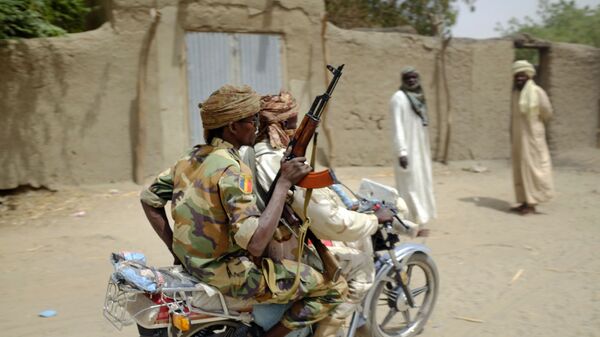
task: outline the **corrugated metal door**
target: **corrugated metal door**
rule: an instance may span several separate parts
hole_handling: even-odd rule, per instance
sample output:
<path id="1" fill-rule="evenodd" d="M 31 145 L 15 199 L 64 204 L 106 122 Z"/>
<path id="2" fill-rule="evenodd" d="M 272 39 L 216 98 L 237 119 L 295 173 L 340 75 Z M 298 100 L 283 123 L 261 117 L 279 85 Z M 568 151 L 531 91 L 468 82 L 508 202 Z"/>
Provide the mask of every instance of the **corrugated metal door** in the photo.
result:
<path id="1" fill-rule="evenodd" d="M 267 94 L 276 93 L 281 89 L 282 77 L 281 67 L 280 36 L 264 34 L 241 34 L 186 32 L 189 119 L 191 144 L 204 143 L 203 130 L 198 107 L 198 103 L 202 102 L 213 92 L 221 86 L 227 83 L 239 85 L 248 84 L 261 94 Z"/>

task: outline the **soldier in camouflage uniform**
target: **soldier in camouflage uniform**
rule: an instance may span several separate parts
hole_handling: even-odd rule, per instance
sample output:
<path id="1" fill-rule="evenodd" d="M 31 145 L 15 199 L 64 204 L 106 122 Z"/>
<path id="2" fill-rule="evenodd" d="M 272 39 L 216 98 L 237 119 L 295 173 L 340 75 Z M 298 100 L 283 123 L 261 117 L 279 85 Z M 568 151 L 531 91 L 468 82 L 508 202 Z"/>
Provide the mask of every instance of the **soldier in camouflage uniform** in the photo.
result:
<path id="1" fill-rule="evenodd" d="M 251 170 L 240 160 L 239 149 L 242 145 L 252 145 L 255 141 L 260 107 L 259 96 L 247 86 L 237 87 L 226 85 L 213 93 L 201 107 L 201 114 L 207 145 L 196 145 L 189 154 L 180 160 L 171 168 L 160 174 L 141 196 L 143 208 L 152 226 L 174 254 L 176 262 L 180 261 L 186 269 L 201 281 L 216 287 L 226 295 L 245 299 L 254 298 L 261 302 L 295 303 L 284 315 L 282 322 L 269 331 L 266 336 L 282 336 L 291 330 L 312 324 L 324 318 L 341 302 L 347 287 L 343 279 L 334 284 L 324 282 L 322 275 L 307 265 L 300 265 L 300 286 L 290 295 L 288 291 L 296 276 L 297 264 L 291 261 L 282 261 L 269 264 L 262 256 L 275 231 L 289 188 L 310 171 L 310 167 L 304 163 L 306 158 L 298 158 L 282 164 L 281 177 L 275 188 L 272 199 L 261 214 L 258 209 L 253 191 Z M 168 201 L 172 201 L 173 232 L 169 226 L 164 207 Z"/>

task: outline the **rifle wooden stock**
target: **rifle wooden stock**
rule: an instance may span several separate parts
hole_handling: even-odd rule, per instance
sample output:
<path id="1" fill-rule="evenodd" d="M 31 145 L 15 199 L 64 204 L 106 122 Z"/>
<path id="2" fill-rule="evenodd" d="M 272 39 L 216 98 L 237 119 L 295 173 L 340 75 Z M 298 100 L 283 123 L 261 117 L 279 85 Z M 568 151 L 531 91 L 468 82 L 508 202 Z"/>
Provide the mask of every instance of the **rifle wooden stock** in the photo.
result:
<path id="1" fill-rule="evenodd" d="M 295 185 L 305 188 L 322 188 L 330 186 L 335 183 L 335 178 L 330 170 L 325 170 L 318 172 L 311 172 L 308 174 L 299 182 Z"/>
<path id="2" fill-rule="evenodd" d="M 328 279 L 333 282 L 337 282 L 341 274 L 342 269 L 339 265 L 337 258 L 332 254 L 328 247 L 323 244 L 309 228 L 307 232 L 307 237 L 312 243 L 320 257 L 322 261 L 324 269 L 324 276 Z"/>

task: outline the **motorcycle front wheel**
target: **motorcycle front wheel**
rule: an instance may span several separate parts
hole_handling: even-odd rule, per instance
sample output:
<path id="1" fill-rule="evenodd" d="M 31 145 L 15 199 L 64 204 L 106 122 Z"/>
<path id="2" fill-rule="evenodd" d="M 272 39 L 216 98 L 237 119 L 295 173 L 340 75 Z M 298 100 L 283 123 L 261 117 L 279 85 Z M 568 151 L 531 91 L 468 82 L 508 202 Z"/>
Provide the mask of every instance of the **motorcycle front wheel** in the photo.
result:
<path id="1" fill-rule="evenodd" d="M 438 292 L 438 273 L 434 261 L 427 255 L 423 253 L 414 253 L 405 263 L 403 269 L 407 291 L 412 295 L 414 302 L 412 307 L 398 279 L 398 273 L 393 265 L 386 265 L 383 276 L 373 285 L 374 291 L 370 306 L 368 326 L 373 336 L 382 337 L 412 337 L 418 335 L 423 329 L 434 307 Z"/>

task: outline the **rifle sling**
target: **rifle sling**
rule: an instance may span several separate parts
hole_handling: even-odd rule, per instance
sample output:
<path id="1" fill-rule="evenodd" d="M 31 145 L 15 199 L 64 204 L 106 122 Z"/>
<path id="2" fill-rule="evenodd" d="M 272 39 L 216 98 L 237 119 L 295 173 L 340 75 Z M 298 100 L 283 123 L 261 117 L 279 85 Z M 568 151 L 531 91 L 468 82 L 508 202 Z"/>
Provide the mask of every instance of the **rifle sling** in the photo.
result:
<path id="1" fill-rule="evenodd" d="M 311 219 L 308 215 L 308 208 L 312 195 L 312 188 L 307 188 L 304 201 L 304 221 L 298 232 L 298 243 L 297 266 L 295 278 L 291 287 L 286 291 L 281 290 L 276 283 L 276 279 L 273 273 L 274 269 L 273 263 L 271 259 L 263 259 L 263 273 L 265 274 L 268 285 L 271 289 L 274 296 L 281 299 L 288 298 L 294 294 L 297 290 L 301 280 L 300 275 L 300 268 L 302 261 L 304 247 L 304 243 L 306 238 L 306 234 L 311 223 Z M 313 140 L 313 146 L 310 163 L 313 168 L 315 163 L 316 143 L 316 136 Z"/>

